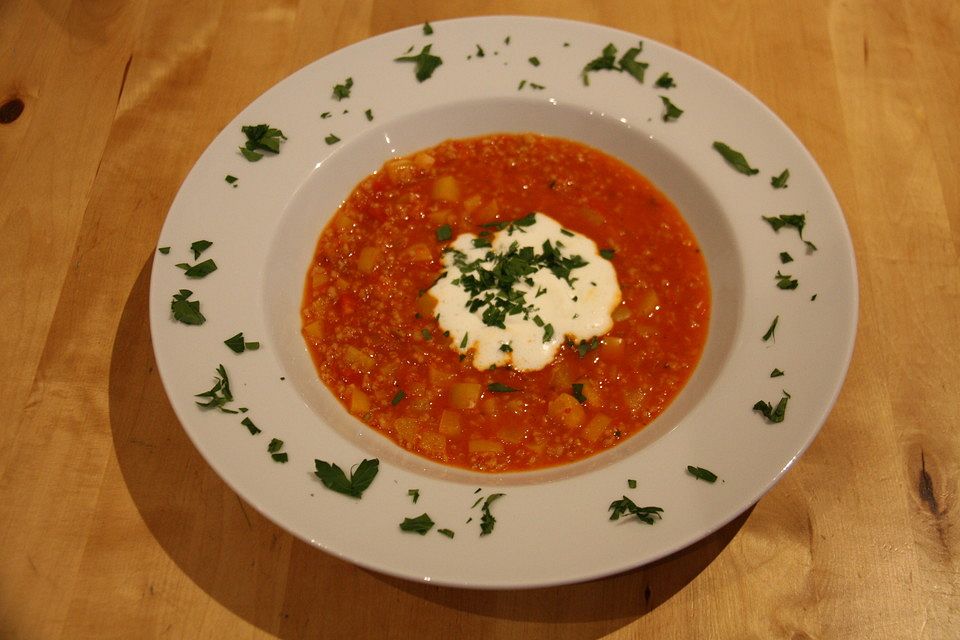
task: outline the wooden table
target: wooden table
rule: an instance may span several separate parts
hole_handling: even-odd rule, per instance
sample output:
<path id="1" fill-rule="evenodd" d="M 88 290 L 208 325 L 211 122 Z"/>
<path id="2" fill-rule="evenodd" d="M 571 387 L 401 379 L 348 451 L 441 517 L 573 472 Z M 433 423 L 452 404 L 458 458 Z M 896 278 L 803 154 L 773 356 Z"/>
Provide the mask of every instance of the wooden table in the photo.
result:
<path id="1" fill-rule="evenodd" d="M 4 322 L 0 350 L 0 638 L 166 637 L 845 638 L 960 638 L 960 330 L 960 7 L 955 0 L 719 2 L 690 0 L 528 2 L 165 0 L 3 0 L 0 7 L 0 299 Z M 748 512 L 711 537 L 655 565 L 587 584 L 520 592 L 477 592 L 411 584 L 356 568 L 301 543 L 248 508 L 208 467 L 181 430 L 162 389 L 154 364 L 147 317 L 148 275 L 160 227 L 179 185 L 205 146 L 236 113 L 271 85 L 310 61 L 353 42 L 399 27 L 478 13 L 540 14 L 583 20 L 629 30 L 682 49 L 735 79 L 776 111 L 814 154 L 838 195 L 851 228 L 860 274 L 861 307 L 858 340 L 850 372 L 836 407 L 810 450 L 774 489 Z"/>

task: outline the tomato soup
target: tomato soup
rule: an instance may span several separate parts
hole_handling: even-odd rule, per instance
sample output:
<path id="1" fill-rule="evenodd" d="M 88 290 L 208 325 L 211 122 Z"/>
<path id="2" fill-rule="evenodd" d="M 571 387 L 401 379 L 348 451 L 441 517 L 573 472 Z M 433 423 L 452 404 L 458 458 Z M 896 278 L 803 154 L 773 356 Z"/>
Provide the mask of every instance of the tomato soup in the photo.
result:
<path id="1" fill-rule="evenodd" d="M 484 472 L 521 471 L 572 463 L 617 445 L 654 420 L 681 391 L 703 353 L 710 312 L 710 290 L 704 259 L 692 233 L 672 203 L 638 172 L 600 151 L 569 140 L 530 134 L 502 134 L 455 140 L 389 162 L 354 188 L 322 232 L 306 278 L 301 328 L 321 380 L 353 415 L 403 448 L 439 463 Z M 521 328 L 531 349 L 552 348 L 541 361 L 519 359 Z M 565 324 L 549 319 L 562 311 L 545 294 L 548 288 L 564 295 Z M 452 305 L 442 295 L 462 288 L 465 304 Z M 481 331 L 490 329 L 493 342 L 482 356 Z M 601 319 L 588 326 L 575 321 L 589 312 Z M 538 229 L 559 230 L 554 236 L 536 235 Z M 605 295 L 592 299 L 588 294 L 602 289 Z M 475 318 L 437 310 L 459 310 Z M 556 280 L 549 288 L 539 275 Z"/>

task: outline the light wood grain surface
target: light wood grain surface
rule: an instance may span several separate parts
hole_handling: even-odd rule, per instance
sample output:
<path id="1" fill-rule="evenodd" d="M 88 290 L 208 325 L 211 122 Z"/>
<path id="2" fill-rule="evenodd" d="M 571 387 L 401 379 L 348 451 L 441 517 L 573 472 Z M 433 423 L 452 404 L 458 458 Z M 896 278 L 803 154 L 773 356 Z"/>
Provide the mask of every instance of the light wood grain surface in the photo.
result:
<path id="1" fill-rule="evenodd" d="M 953 0 L 618 1 L 586 0 L 506 1 L 0 0 L 0 288 L 0 595 L 0 638 L 309 638 L 960 638 L 960 262 L 960 4 Z M 815 156 L 837 193 L 852 233 L 860 276 L 860 326 L 851 371 L 835 408 L 810 450 L 765 498 L 719 533 L 653 566 L 588 584 L 520 592 L 477 592 L 411 584 L 356 568 L 294 539 L 246 506 L 209 468 L 183 434 L 156 374 L 147 321 L 148 273 L 161 224 L 178 187 L 205 146 L 236 113 L 278 80 L 331 51 L 388 30 L 443 18 L 496 13 L 551 15 L 618 27 L 679 48 L 735 79 L 779 114 Z"/>

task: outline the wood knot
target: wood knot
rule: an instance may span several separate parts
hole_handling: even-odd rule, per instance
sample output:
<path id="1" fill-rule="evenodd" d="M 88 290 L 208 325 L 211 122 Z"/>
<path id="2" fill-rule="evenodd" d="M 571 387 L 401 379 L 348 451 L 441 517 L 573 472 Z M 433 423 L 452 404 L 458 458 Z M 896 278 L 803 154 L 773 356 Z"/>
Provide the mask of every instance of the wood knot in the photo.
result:
<path id="1" fill-rule="evenodd" d="M 13 122 L 19 118 L 23 111 L 25 106 L 23 101 L 19 98 L 13 98 L 0 105 L 0 124 L 8 124 Z"/>

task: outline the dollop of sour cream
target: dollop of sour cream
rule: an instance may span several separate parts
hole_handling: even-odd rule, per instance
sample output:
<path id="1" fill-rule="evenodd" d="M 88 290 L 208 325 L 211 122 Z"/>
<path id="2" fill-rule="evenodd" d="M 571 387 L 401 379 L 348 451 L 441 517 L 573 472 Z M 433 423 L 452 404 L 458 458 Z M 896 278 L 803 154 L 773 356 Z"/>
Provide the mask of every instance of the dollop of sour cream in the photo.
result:
<path id="1" fill-rule="evenodd" d="M 580 342 L 603 335 L 613 327 L 612 313 L 622 299 L 614 265 L 600 254 L 594 241 L 583 235 L 567 230 L 547 215 L 537 212 L 515 221 L 495 226 L 479 235 L 461 234 L 445 249 L 443 259 L 444 273 L 428 292 L 437 300 L 437 322 L 450 336 L 453 347 L 463 354 L 473 352 L 473 366 L 480 370 L 507 365 L 518 371 L 541 369 L 550 363 L 566 340 Z"/>

